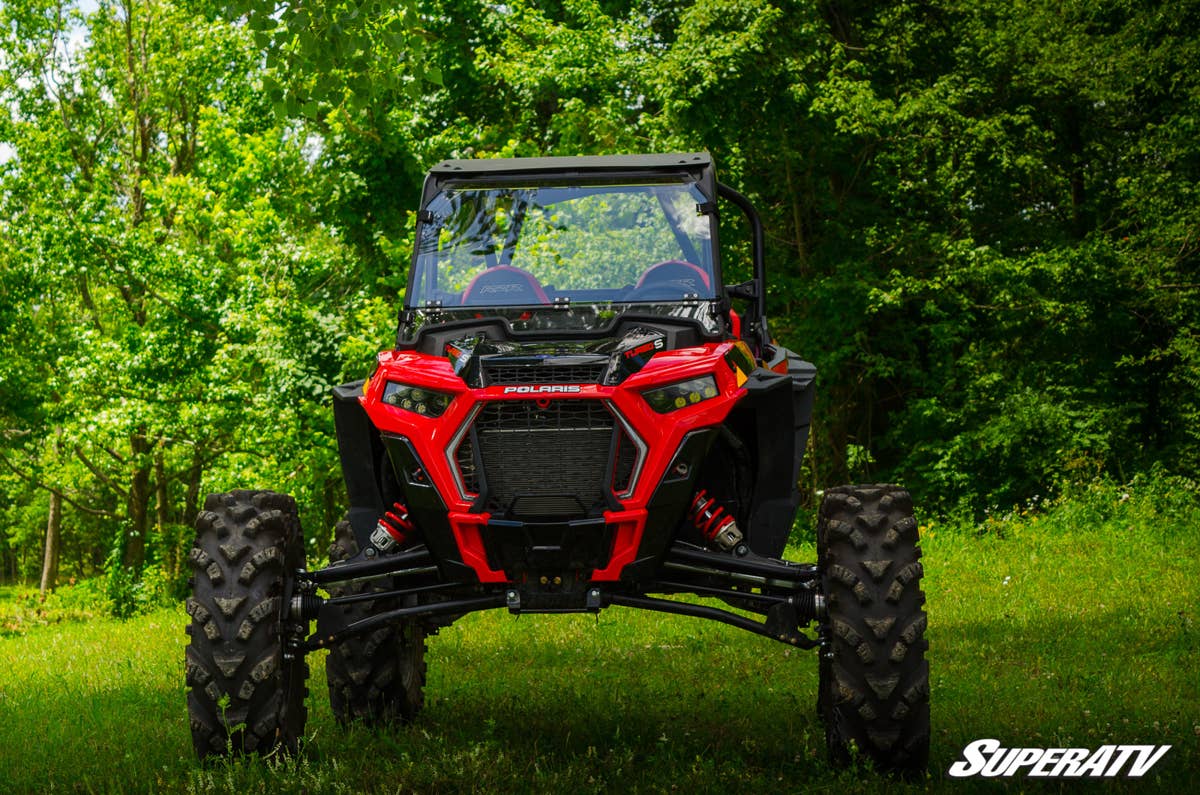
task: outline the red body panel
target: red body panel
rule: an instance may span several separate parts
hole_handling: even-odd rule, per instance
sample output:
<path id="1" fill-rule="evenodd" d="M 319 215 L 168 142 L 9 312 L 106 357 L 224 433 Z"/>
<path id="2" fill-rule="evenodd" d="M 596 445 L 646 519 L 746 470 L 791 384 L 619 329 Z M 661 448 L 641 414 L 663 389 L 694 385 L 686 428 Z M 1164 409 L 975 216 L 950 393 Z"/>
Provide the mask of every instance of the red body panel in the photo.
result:
<path id="1" fill-rule="evenodd" d="M 628 425 L 647 447 L 638 480 L 625 498 L 617 498 L 623 510 L 604 512 L 605 521 L 616 530 L 609 565 L 592 573 L 593 581 L 616 581 L 624 567 L 636 558 L 646 520 L 646 506 L 682 441 L 690 431 L 721 424 L 745 391 L 726 355 L 739 343 L 721 342 L 659 353 L 617 387 L 579 383 L 579 392 L 547 395 L 543 400 L 604 400 Z M 379 367 L 365 386 L 361 402 L 371 421 L 381 433 L 406 437 L 411 442 L 433 484 L 447 505 L 450 525 L 463 560 L 484 583 L 506 582 L 505 572 L 490 568 L 480 533 L 491 517 L 486 513 L 470 513 L 473 496 L 462 494 L 450 444 L 484 401 L 530 400 L 538 397 L 504 385 L 472 390 L 456 375 L 448 358 L 412 352 L 386 351 L 379 354 Z M 641 396 L 641 391 L 709 374 L 717 379 L 718 396 L 663 414 L 653 411 Z M 454 394 L 454 398 L 440 417 L 424 416 L 381 401 L 388 381 Z"/>

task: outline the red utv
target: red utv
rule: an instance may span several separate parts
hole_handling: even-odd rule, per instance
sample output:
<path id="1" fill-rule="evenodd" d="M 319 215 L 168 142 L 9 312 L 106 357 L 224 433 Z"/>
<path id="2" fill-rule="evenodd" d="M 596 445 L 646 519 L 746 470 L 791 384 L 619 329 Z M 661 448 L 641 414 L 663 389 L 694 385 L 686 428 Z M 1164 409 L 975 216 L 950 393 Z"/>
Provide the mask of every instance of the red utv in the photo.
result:
<path id="1" fill-rule="evenodd" d="M 210 495 L 197 521 L 187 663 L 188 705 L 195 748 L 200 756 L 296 748 L 305 723 L 305 653 L 327 648 L 330 701 L 339 720 L 411 720 L 423 704 L 425 638 L 469 612 L 496 609 L 519 613 L 595 612 L 616 605 L 719 621 L 796 647 L 817 649 L 820 672 L 818 707 L 835 761 L 859 752 L 889 771 L 923 771 L 929 742 L 928 675 L 917 529 L 908 493 L 889 484 L 827 490 L 820 509 L 816 564 L 781 560 L 798 506 L 797 478 L 809 431 L 815 367 L 772 340 L 767 329 L 762 225 L 747 198 L 717 182 L 711 158 L 702 154 L 446 161 L 429 171 L 417 218 L 416 244 L 395 348 L 381 353 L 370 378 L 334 389 L 334 414 L 349 507 L 324 569 L 306 571 L 295 501 L 267 490 Z M 725 284 L 717 219 L 719 209 L 743 214 L 753 235 L 753 280 Z M 716 605 L 671 599 L 679 593 L 711 598 Z"/>

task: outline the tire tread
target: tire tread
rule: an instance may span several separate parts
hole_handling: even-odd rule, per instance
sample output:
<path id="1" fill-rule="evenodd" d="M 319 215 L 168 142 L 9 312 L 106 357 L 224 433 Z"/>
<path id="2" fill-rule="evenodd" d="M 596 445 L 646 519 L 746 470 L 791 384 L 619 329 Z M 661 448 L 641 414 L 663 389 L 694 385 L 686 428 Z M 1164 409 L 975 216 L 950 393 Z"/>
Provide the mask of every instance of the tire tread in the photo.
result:
<path id="1" fill-rule="evenodd" d="M 425 628 L 414 620 L 381 627 L 364 635 L 349 638 L 331 647 L 326 662 L 326 673 L 332 710 L 339 723 L 346 724 L 356 720 L 371 724 L 411 721 L 423 707 L 426 678 Z M 357 553 L 358 546 L 348 521 L 342 520 L 335 529 L 335 539 L 330 548 L 330 558 L 333 563 L 348 559 Z M 354 621 L 393 606 L 367 601 L 344 606 L 347 621 Z M 369 581 L 330 587 L 331 596 L 367 594 L 373 586 Z"/>
<path id="2" fill-rule="evenodd" d="M 929 669 L 925 659 L 927 618 L 920 586 L 923 570 L 911 497 L 900 487 L 878 484 L 866 486 L 846 486 L 828 490 L 821 505 L 818 526 L 818 554 L 829 615 L 821 627 L 831 655 L 823 657 L 818 707 L 825 722 L 829 752 L 834 763 L 844 764 L 852 758 L 854 747 L 884 770 L 911 776 L 923 775 L 927 764 L 930 732 L 929 709 Z"/>
<path id="3" fill-rule="evenodd" d="M 192 595 L 186 601 L 189 641 L 185 653 L 188 712 L 194 747 L 200 757 L 297 749 L 307 716 L 304 701 L 307 666 L 302 659 L 283 659 L 284 624 L 282 598 L 288 569 L 303 565 L 302 537 L 294 499 L 271 492 L 241 490 L 208 496 L 196 521 L 197 536 L 188 558 L 194 571 Z"/>

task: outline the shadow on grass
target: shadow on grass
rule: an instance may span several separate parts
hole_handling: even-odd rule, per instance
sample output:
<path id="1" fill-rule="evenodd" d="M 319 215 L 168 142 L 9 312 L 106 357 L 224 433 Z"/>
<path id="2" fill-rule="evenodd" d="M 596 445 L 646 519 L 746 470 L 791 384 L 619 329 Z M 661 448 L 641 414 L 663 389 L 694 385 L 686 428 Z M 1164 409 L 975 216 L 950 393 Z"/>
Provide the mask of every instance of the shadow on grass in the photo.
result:
<path id="1" fill-rule="evenodd" d="M 766 645 L 767 655 L 757 656 L 732 643 L 701 657 L 676 649 L 613 646 L 606 656 L 593 655 L 591 650 L 568 650 L 532 635 L 515 648 L 492 655 L 441 650 L 434 640 L 426 708 L 414 724 L 375 731 L 356 725 L 347 731 L 329 725 L 324 696 L 317 697 L 316 734 L 307 752 L 323 762 L 376 751 L 401 772 L 408 787 L 512 787 L 515 781 L 550 787 L 652 789 L 688 788 L 705 791 L 778 791 L 782 782 L 826 777 L 823 729 L 815 717 L 816 659 L 814 654 L 781 655 L 782 647 Z"/>

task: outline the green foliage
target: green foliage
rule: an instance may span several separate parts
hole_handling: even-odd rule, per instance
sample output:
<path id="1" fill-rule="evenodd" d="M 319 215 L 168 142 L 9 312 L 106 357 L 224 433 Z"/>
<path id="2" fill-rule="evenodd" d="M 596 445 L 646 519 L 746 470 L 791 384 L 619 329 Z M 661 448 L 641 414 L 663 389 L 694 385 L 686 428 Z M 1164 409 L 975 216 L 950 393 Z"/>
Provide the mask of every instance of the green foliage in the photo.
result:
<path id="1" fill-rule="evenodd" d="M 205 492 L 264 482 L 296 493 L 314 522 L 314 544 L 336 517 L 340 485 L 330 441 L 331 419 L 324 403 L 330 386 L 365 369 L 367 362 L 346 360 L 343 345 L 364 331 L 346 326 L 368 305 L 345 248 L 313 214 L 316 172 L 301 128 L 276 120 L 261 98 L 261 73 L 248 31 L 171 4 L 148 0 L 130 5 L 103 4 L 84 21 L 91 35 L 64 52 L 51 44 L 70 29 L 66 20 L 47 22 L 30 4 L 9 4 L 3 9 L 15 40 L 31 43 L 5 71 L 0 93 L 20 103 L 3 135 L 15 154 L 4 167 L 3 208 L 5 310 L 18 319 L 0 331 L 6 349 L 23 352 L 1 364 L 5 492 L 20 515 L 5 524 L 10 546 L 38 545 L 39 521 L 31 521 L 51 489 L 65 495 L 64 568 L 78 577 L 97 573 L 118 529 L 121 558 L 109 558 L 114 608 L 125 613 L 141 604 L 141 569 L 156 561 L 176 592 L 188 539 L 178 528 L 190 525 Z M 20 575 L 36 574 L 35 556 L 22 556 Z M 43 75 L 29 91 L 21 72 Z"/>
<path id="2" fill-rule="evenodd" d="M 426 62 L 427 36 L 416 0 L 363 2 L 359 0 L 279 2 L 275 0 L 227 0 L 219 4 L 230 18 L 244 20 L 256 46 L 267 52 L 263 91 L 280 116 L 306 115 L 314 119 L 330 107 L 358 110 L 398 92 L 418 95 L 424 82 L 439 84 L 443 81 L 440 71 Z"/>
<path id="3" fill-rule="evenodd" d="M 0 637 L 20 635 L 35 627 L 57 624 L 64 622 L 101 620 L 111 615 L 105 595 L 103 580 L 97 578 L 76 582 L 72 579 L 53 592 L 42 594 L 35 588 L 20 586 L 0 586 Z"/>
<path id="4" fill-rule="evenodd" d="M 105 577 L 105 594 L 111 615 L 117 619 L 126 619 L 137 614 L 143 603 L 142 596 L 143 590 L 139 575 L 133 568 L 124 566 L 119 557 L 109 560 L 106 565 L 107 573 Z"/>

